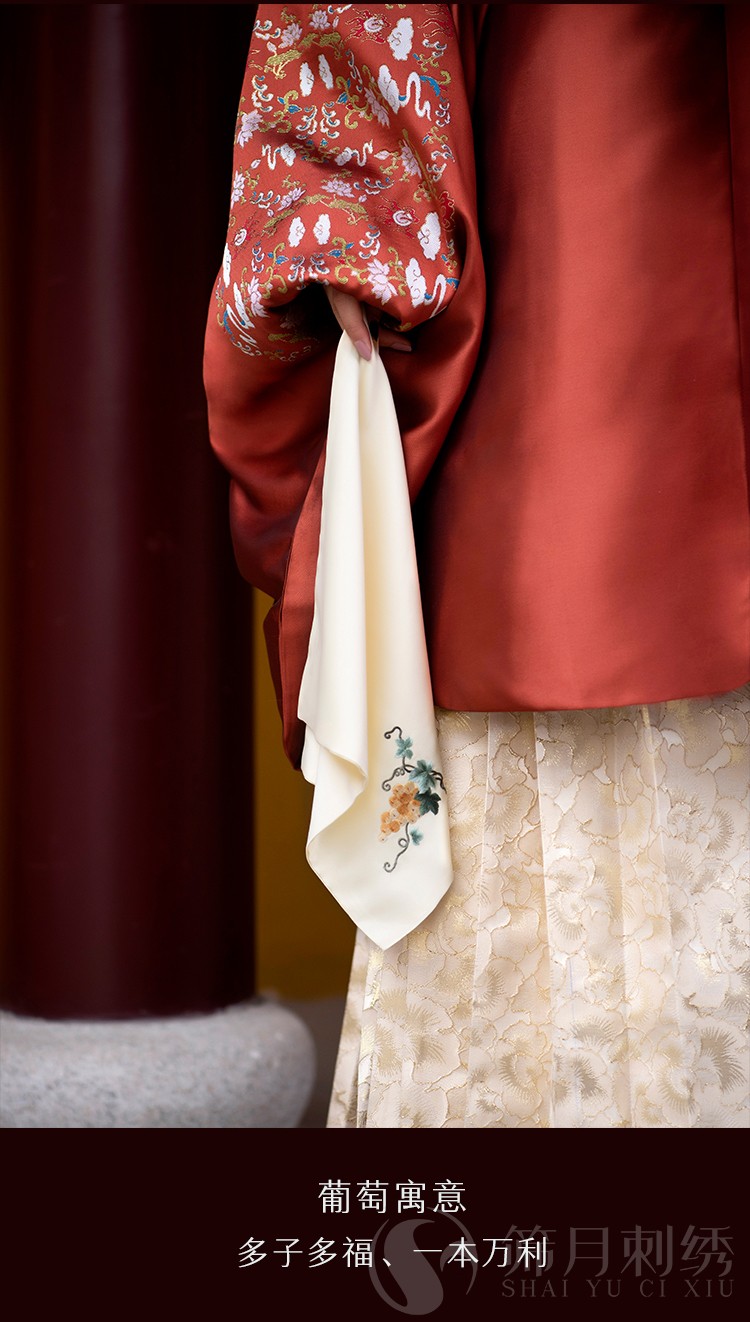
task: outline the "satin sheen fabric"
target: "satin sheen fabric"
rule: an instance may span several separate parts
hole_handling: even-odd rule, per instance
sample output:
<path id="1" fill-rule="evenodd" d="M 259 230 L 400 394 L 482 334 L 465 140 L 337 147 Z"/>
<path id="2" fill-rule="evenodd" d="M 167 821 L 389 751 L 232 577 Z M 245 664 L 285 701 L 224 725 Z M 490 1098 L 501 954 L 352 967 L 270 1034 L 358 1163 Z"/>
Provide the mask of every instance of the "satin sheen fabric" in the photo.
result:
<path id="1" fill-rule="evenodd" d="M 460 24 L 460 49 L 470 96 L 476 75 L 473 136 L 460 96 L 455 98 L 451 134 L 463 169 L 452 183 L 463 243 L 461 283 L 446 310 L 417 329 L 413 356 L 388 354 L 387 367 L 401 427 L 415 523 L 433 690 L 441 708 L 488 711 L 619 706 L 731 690 L 750 673 L 750 550 L 738 296 L 745 316 L 747 292 L 747 103 L 750 75 L 746 19 L 719 6 L 615 5 L 498 5 L 478 8 L 482 22 Z M 206 378 L 213 445 L 233 476 L 231 521 L 241 572 L 276 599 L 265 628 L 289 758 L 299 766 L 304 731 L 297 717 L 297 696 L 310 633 L 326 419 L 336 335 L 333 325 L 312 356 L 290 365 L 241 355 L 226 339 L 211 313 L 206 338 Z M 480 183 L 477 212 L 471 166 L 475 158 Z"/>
<path id="2" fill-rule="evenodd" d="M 359 228 L 354 213 L 341 221 L 344 239 L 379 240 L 374 255 L 385 261 L 394 244 L 403 256 L 423 253 L 413 231 L 400 221 L 418 206 L 413 196 L 423 177 L 434 182 L 422 189 L 423 207 L 439 208 L 444 239 L 449 216 L 453 259 L 461 278 L 457 288 L 448 286 L 437 318 L 427 300 L 416 307 L 402 279 L 382 307 L 398 322 L 419 326 L 419 371 L 391 353 L 387 370 L 399 420 L 411 500 L 415 498 L 432 467 L 472 375 L 480 342 L 485 299 L 481 249 L 476 229 L 476 198 L 470 110 L 449 6 L 413 5 L 407 19 L 390 6 L 352 6 L 260 5 L 238 115 L 260 105 L 254 138 L 243 145 L 241 126 L 235 144 L 235 174 L 262 167 L 262 152 L 298 152 L 289 169 L 306 192 L 293 206 L 306 225 L 304 239 L 292 245 L 288 209 L 269 226 L 261 212 L 263 250 L 288 237 L 291 252 L 314 260 L 313 224 L 316 213 L 327 204 L 338 226 L 336 187 L 358 192 Z M 276 599 L 263 625 L 283 723 L 284 747 L 293 765 L 299 766 L 305 733 L 296 710 L 312 621 L 327 417 L 335 355 L 340 333 L 321 291 L 310 284 L 297 300 L 306 342 L 297 358 L 274 357 L 266 351 L 275 311 L 293 298 L 294 290 L 276 277 L 270 284 L 275 305 L 256 318 L 251 332 L 265 350 L 253 357 L 241 352 L 226 333 L 226 309 L 212 296 L 205 339 L 204 372 L 212 448 L 231 474 L 230 521 L 238 565 L 246 579 Z M 320 121 L 301 144 L 296 121 L 278 117 L 272 95 L 296 83 L 299 104 L 336 111 L 347 87 L 351 109 L 340 112 L 337 132 L 360 151 L 362 164 L 350 158 L 338 168 Z M 437 53 L 437 68 L 429 64 L 417 98 L 407 86 L 415 65 L 397 57 L 384 37 L 397 20 L 412 25 L 414 54 Z M 351 107 L 364 101 L 348 60 L 371 79 L 385 67 L 407 92 L 397 112 L 378 87 L 377 115 Z M 258 205 L 251 199 L 232 208 L 227 242 L 233 266 L 251 268 L 250 239 L 236 257 L 236 234 L 257 225 Z M 397 153 L 405 141 L 421 159 L 419 169 L 380 175 L 378 151 Z M 326 279 L 380 309 L 372 290 L 337 267 Z M 262 178 L 260 202 L 282 185 L 281 157 L 275 156 L 276 168 Z M 432 157 L 423 145 L 435 127 L 442 138 L 444 155 Z M 452 267 L 422 262 L 430 281 Z M 267 31 L 277 33 L 273 53 L 263 47 Z M 319 205 L 307 215 L 306 196 L 315 196 Z M 334 29 L 344 38 L 342 50 L 331 41 Z M 319 44 L 310 44 L 318 19 L 321 24 Z M 313 90 L 302 91 L 304 66 Z M 327 62 L 324 84 L 318 72 L 321 58 Z M 472 43 L 475 26 L 465 30 L 465 42 Z M 378 29 L 373 34 L 363 26 L 365 18 Z M 431 97 L 430 116 L 420 114 Z M 214 294 L 223 292 L 220 272 Z M 449 118 L 439 118 L 449 100 Z"/>
<path id="3" fill-rule="evenodd" d="M 736 192 L 737 227 L 733 213 L 730 133 L 750 89 L 746 30 L 729 33 L 737 66 L 728 96 L 725 28 L 722 7 L 650 5 L 516 5 L 488 7 L 479 57 L 475 130 L 480 226 L 489 293 L 481 355 L 468 395 L 419 507 L 426 624 L 436 702 L 456 710 L 520 710 L 616 706 L 732 690 L 748 677 L 748 516 L 737 299 L 736 227 L 745 235 L 747 192 Z"/>
<path id="4" fill-rule="evenodd" d="M 384 950 L 402 939 L 429 915 L 451 886 L 452 866 L 444 784 L 440 764 L 403 449 L 387 376 L 375 346 L 370 361 L 362 359 L 347 335 L 342 335 L 336 358 L 326 450 L 314 613 L 309 650 L 300 690 L 299 713 L 306 730 L 300 770 L 315 787 L 306 851 L 308 862 L 358 928 Z"/>

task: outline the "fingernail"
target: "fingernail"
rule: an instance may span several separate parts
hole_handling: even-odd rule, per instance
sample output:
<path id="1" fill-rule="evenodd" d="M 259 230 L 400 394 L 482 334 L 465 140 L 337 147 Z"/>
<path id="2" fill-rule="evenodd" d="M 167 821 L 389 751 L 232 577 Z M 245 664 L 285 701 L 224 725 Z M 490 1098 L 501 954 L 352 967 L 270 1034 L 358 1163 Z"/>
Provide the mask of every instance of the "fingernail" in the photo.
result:
<path id="1" fill-rule="evenodd" d="M 354 345 L 361 357 L 369 361 L 371 357 L 371 347 L 370 343 L 362 339 L 354 341 Z"/>
<path id="2" fill-rule="evenodd" d="M 409 344 L 405 344 L 395 343 L 388 347 L 394 350 L 404 353 L 412 353 L 412 346 Z"/>

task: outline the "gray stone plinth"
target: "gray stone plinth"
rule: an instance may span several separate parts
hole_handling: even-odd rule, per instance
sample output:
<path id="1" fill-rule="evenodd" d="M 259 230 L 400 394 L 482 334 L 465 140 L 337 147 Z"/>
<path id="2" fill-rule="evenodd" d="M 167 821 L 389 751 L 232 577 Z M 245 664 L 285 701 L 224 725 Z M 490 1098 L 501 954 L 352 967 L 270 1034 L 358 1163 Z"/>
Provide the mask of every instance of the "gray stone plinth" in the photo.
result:
<path id="1" fill-rule="evenodd" d="M 297 1125 L 310 1097 L 315 1073 L 315 1052 L 310 1031 L 296 1016 L 280 1005 L 259 999 L 206 1015 L 122 1021 L 51 1021 L 0 1014 L 0 1128 L 291 1128 Z"/>

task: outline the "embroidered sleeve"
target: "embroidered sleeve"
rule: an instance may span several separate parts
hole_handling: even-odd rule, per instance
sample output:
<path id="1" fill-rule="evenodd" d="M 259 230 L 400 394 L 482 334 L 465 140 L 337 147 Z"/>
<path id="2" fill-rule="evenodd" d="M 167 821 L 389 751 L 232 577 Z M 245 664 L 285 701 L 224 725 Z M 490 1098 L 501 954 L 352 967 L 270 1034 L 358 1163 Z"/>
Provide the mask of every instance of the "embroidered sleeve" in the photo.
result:
<path id="1" fill-rule="evenodd" d="M 310 352 L 316 337 L 296 294 L 315 283 L 332 283 L 372 305 L 381 304 L 405 330 L 424 321 L 446 306 L 458 284 L 462 255 L 455 231 L 450 172 L 458 167 L 451 144 L 451 98 L 462 73 L 448 5 L 259 5 L 254 27 L 236 125 L 229 225 L 223 261 L 214 290 L 217 317 L 233 344 L 246 354 L 292 361 Z"/>

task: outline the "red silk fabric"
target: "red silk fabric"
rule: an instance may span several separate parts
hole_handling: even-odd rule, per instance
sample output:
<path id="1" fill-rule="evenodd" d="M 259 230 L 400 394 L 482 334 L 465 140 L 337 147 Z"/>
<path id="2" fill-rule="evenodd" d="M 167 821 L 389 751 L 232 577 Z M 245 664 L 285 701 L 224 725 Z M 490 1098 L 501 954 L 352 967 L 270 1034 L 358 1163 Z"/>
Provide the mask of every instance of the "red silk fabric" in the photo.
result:
<path id="1" fill-rule="evenodd" d="M 614 706 L 731 690 L 749 678 L 750 533 L 743 409 L 741 322 L 748 314 L 748 26 L 735 6 L 626 5 L 500 5 L 481 7 L 484 24 L 460 24 L 460 51 L 469 87 L 476 81 L 472 130 L 464 99 L 453 97 L 450 144 L 462 168 L 446 175 L 456 206 L 460 283 L 443 310 L 417 328 L 413 357 L 387 356 L 412 488 L 433 686 L 438 704 L 461 710 L 509 710 Z M 278 599 L 268 621 L 268 642 L 282 707 L 287 753 L 297 763 L 302 737 L 295 706 L 311 616 L 324 435 L 335 331 L 293 364 L 243 355 L 220 328 L 212 308 L 207 336 L 207 380 L 213 444 L 234 475 L 232 524 L 238 559 L 245 575 Z M 357 38 L 356 59 L 379 66 L 365 35 Z M 391 305 L 405 322 L 418 321 L 402 298 Z M 480 187 L 475 205 L 470 167 L 475 158 Z M 488 312 L 483 323 L 484 263 Z"/>
<path id="2" fill-rule="evenodd" d="M 237 122 L 233 187 L 242 194 L 233 205 L 228 234 L 228 281 L 219 272 L 207 325 L 204 368 L 212 446 L 232 475 L 230 519 L 239 568 L 249 581 L 276 599 L 264 626 L 281 711 L 287 755 L 298 766 L 305 731 L 295 714 L 311 625 L 328 403 L 339 331 L 318 284 L 323 277 L 407 326 L 418 326 L 418 372 L 408 356 L 389 355 L 388 370 L 399 418 L 411 495 L 414 499 L 432 467 L 472 375 L 484 320 L 484 283 L 478 234 L 471 122 L 459 50 L 449 6 L 259 6 Z M 433 301 L 417 302 L 405 276 L 411 261 L 418 261 L 429 294 L 441 274 L 450 278 Z M 392 291 L 382 303 L 370 279 L 370 259 L 388 266 Z M 439 217 L 440 248 L 418 238 L 430 217 Z M 231 299 L 237 283 L 252 325 L 245 331 Z M 320 214 L 331 216 L 329 240 L 319 239 L 314 227 Z M 268 196 L 287 198 L 299 191 L 300 195 L 268 215 Z M 300 320 L 287 329 L 283 314 L 296 300 Z M 349 266 L 340 263 L 338 233 L 353 253 Z M 304 257 L 302 281 L 289 279 L 298 257 Z M 419 172 L 401 155 L 405 143 L 419 162 Z M 342 148 L 365 156 L 337 163 Z M 266 264 L 281 243 L 283 264 Z M 394 81 L 402 94 L 397 111 L 392 104 Z M 243 127 L 254 134 L 243 144 Z M 237 250 L 236 235 L 248 234 Z"/>
<path id="3" fill-rule="evenodd" d="M 656 5 L 493 5 L 485 23 L 478 72 L 475 146 L 480 187 L 480 224 L 489 295 L 481 355 L 470 390 L 425 494 L 420 527 L 429 647 L 437 703 L 456 709 L 509 710 L 615 706 L 731 690 L 748 679 L 748 517 L 737 300 L 740 228 L 746 225 L 747 191 L 733 191 L 732 132 L 750 88 L 750 66 L 732 29 L 730 51 L 738 64 L 728 91 L 726 37 L 722 7 Z"/>

